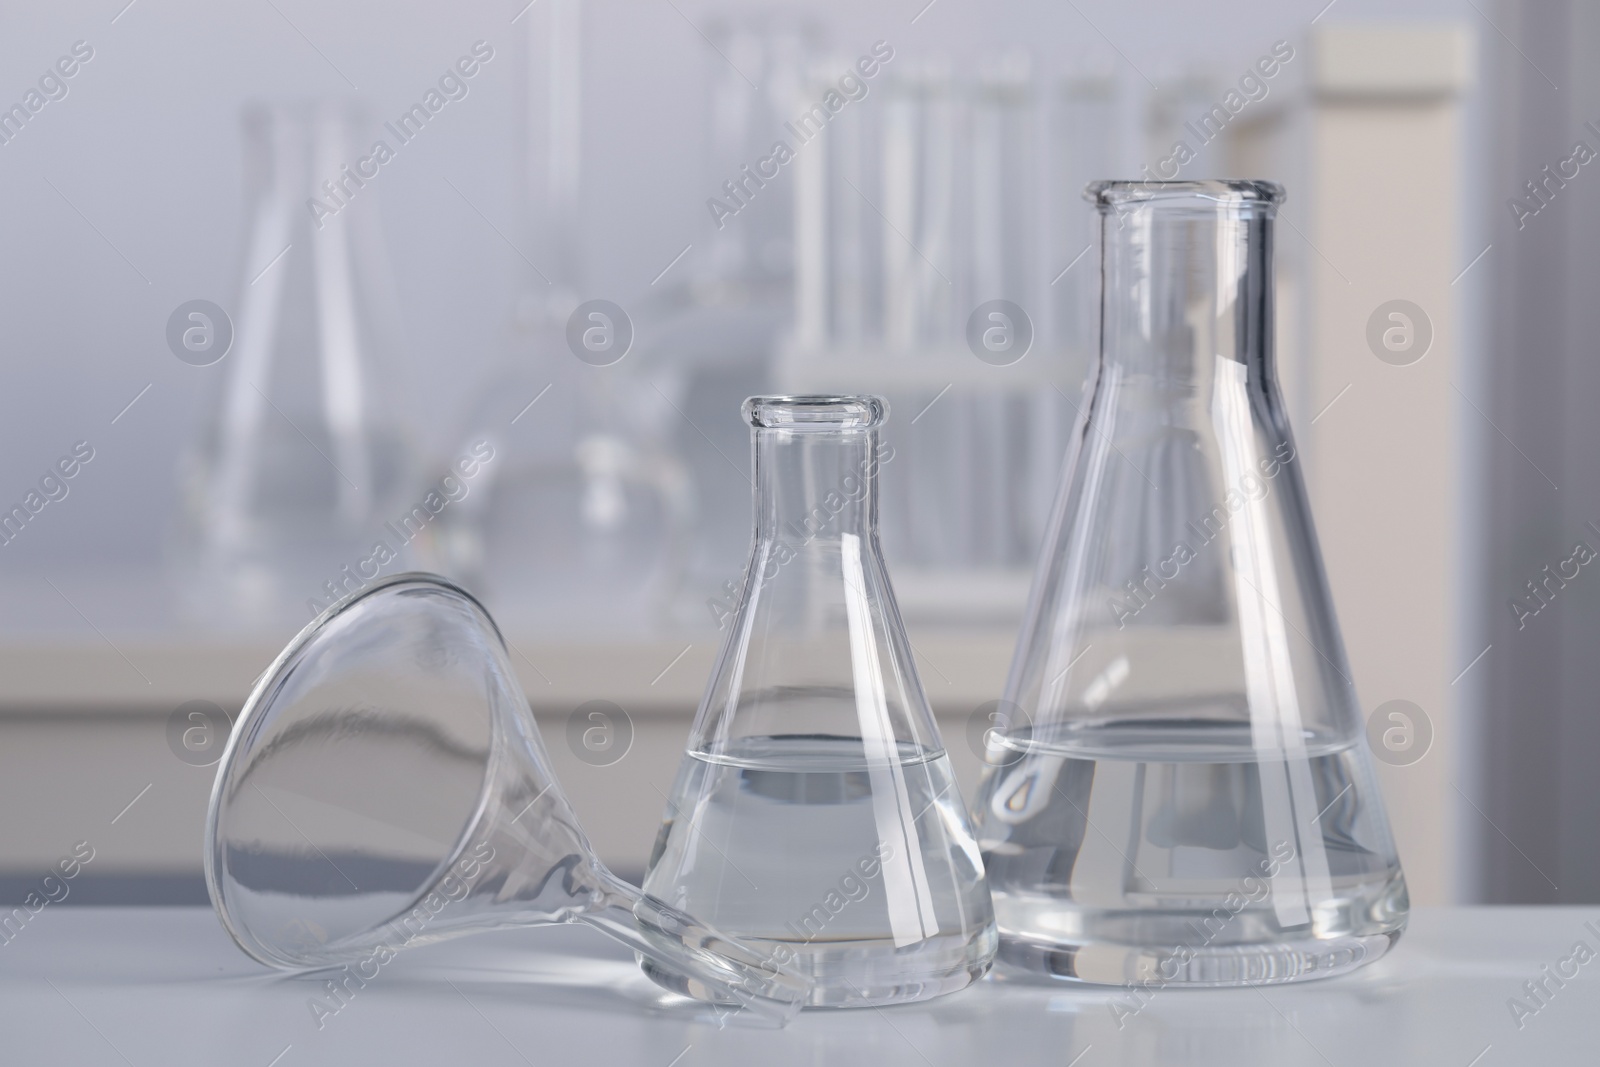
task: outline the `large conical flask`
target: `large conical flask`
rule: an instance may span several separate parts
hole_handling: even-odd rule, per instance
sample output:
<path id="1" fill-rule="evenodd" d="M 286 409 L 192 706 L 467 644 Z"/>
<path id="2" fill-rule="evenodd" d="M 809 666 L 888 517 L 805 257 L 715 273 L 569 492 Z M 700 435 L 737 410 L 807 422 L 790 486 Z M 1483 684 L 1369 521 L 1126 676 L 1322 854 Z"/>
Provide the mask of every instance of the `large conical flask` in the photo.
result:
<path id="1" fill-rule="evenodd" d="M 878 396 L 752 397 L 743 407 L 754 434 L 755 539 L 741 595 L 726 619 L 723 646 L 697 716 L 643 885 L 647 893 L 718 926 L 815 980 L 808 1005 L 849 1007 L 921 1000 L 960 989 L 988 971 L 996 945 L 991 903 L 974 839 L 916 669 L 881 556 L 877 532 L 878 431 L 888 407 Z M 671 988 L 676 979 L 647 963 L 646 971 Z"/>
<path id="2" fill-rule="evenodd" d="M 1338 974 L 1381 957 L 1400 935 L 1408 913 L 1407 891 L 1381 801 L 1280 395 L 1273 358 L 1272 246 L 1278 185 L 1251 181 L 1095 182 L 1102 246 L 1101 349 L 1089 399 L 1074 435 L 996 729 L 988 733 L 987 766 L 973 808 L 1007 963 L 1059 978 L 1150 987 L 1281 982 Z"/>
<path id="3" fill-rule="evenodd" d="M 610 934 L 676 977 L 676 988 L 691 996 L 783 1021 L 799 1009 L 809 984 L 775 961 L 617 878 L 597 858 L 555 778 L 498 628 L 474 598 L 442 578 L 413 572 L 382 580 L 327 610 L 293 640 L 255 686 L 222 757 L 208 812 L 205 869 L 210 896 L 224 925 L 242 949 L 265 964 L 292 969 L 342 968 L 335 981 L 352 992 L 372 979 L 402 948 L 468 932 L 507 926 L 581 922 Z"/>

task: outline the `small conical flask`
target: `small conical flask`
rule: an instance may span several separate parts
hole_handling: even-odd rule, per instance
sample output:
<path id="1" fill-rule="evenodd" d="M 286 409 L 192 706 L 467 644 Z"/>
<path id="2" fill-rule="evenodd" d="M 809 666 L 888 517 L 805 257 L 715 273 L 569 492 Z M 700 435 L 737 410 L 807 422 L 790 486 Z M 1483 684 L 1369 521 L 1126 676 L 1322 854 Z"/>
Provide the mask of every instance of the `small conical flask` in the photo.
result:
<path id="1" fill-rule="evenodd" d="M 676 988 L 690 996 L 785 1021 L 799 1008 L 810 984 L 782 965 L 617 878 L 598 860 L 557 782 L 496 624 L 470 594 L 437 576 L 409 573 L 382 580 L 327 610 L 297 636 L 258 681 L 224 750 L 208 811 L 205 868 L 210 897 L 226 929 L 245 952 L 265 964 L 290 969 L 343 969 L 335 984 L 370 982 L 399 949 L 472 931 L 509 926 L 581 922 L 600 929 L 678 977 Z"/>
<path id="2" fill-rule="evenodd" d="M 700 917 L 815 979 L 808 1006 L 848 1007 L 917 1001 L 961 989 L 988 971 L 996 945 L 991 902 L 973 836 L 895 604 L 878 543 L 876 486 L 886 402 L 875 396 L 752 397 L 742 408 L 754 434 L 755 542 L 737 605 L 726 617 L 722 648 L 698 713 L 645 878 L 645 892 Z M 646 971 L 671 989 L 676 979 L 646 963 Z"/>
<path id="3" fill-rule="evenodd" d="M 1374 774 L 1276 377 L 1273 355 L 1272 238 L 1280 187 L 1263 181 L 1095 182 L 1088 194 L 1099 210 L 1102 253 L 1101 349 L 1089 399 L 1074 435 L 1007 687 L 1008 723 L 989 733 L 987 765 L 973 814 L 994 896 L 1003 962 L 1055 977 L 1110 984 L 1236 986 L 1339 974 L 1383 955 L 1405 927 L 1409 900 Z"/>

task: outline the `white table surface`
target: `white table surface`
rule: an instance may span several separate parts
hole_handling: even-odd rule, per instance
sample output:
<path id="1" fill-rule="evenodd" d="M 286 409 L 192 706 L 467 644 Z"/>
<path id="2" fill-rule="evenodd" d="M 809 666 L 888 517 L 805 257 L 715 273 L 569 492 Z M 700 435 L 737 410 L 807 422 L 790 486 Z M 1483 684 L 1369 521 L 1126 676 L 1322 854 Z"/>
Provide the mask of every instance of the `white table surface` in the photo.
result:
<path id="1" fill-rule="evenodd" d="M 731 1023 L 722 1026 L 695 1005 L 660 994 L 624 953 L 584 928 L 563 927 L 484 934 L 402 953 L 319 1029 L 308 1004 L 321 982 L 265 972 L 233 947 L 208 909 L 95 907 L 48 907 L 0 950 L 0 1064 L 273 1067 L 375 1064 L 698 1067 L 717 1064 L 822 1065 L 1163 1064 L 1499 1067 L 1503 1064 L 1593 1064 L 1600 1060 L 1600 958 L 1586 964 L 1518 1028 L 1507 1005 L 1524 984 L 1570 955 L 1580 940 L 1600 953 L 1600 907 L 1433 909 L 1413 913 L 1411 928 L 1389 957 L 1346 978 L 1257 990 L 1161 991 L 1120 1028 L 1109 1005 L 1116 990 L 985 981 L 970 990 L 924 1004 L 879 1010 L 807 1012 L 781 1032 Z"/>

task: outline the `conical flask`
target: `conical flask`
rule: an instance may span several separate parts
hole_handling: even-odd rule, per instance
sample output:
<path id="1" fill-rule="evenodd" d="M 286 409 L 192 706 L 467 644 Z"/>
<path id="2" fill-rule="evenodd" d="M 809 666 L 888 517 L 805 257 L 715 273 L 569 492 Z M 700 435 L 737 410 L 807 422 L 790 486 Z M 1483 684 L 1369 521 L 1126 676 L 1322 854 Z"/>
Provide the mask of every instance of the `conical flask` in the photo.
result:
<path id="1" fill-rule="evenodd" d="M 470 496 L 441 516 L 442 556 L 452 575 L 479 591 L 502 623 L 515 632 L 559 630 L 562 634 L 652 632 L 660 625 L 682 571 L 692 502 L 689 476 L 669 445 L 665 415 L 682 420 L 663 394 L 640 375 L 616 374 L 586 380 L 571 369 L 593 376 L 597 371 L 565 355 L 554 371 L 555 385 L 534 376 L 526 354 L 519 355 L 522 365 L 495 375 L 469 419 L 469 441 L 493 439 L 498 455 Z"/>
<path id="2" fill-rule="evenodd" d="M 212 624 L 261 624 L 308 618 L 307 603 L 334 600 L 374 561 L 367 559 L 387 520 L 403 525 L 424 493 L 409 408 L 401 311 L 382 234 L 376 191 L 351 168 L 369 166 L 366 116 L 358 106 L 336 100 L 250 106 L 243 112 L 246 234 L 233 343 L 220 365 L 205 370 L 211 410 L 184 462 L 176 560 L 186 612 Z M 409 563 L 426 538 L 397 552 Z"/>
<path id="3" fill-rule="evenodd" d="M 646 892 L 707 920 L 816 981 L 807 1005 L 849 1007 L 921 1000 L 960 989 L 988 971 L 996 944 L 991 904 L 977 850 L 895 603 L 877 540 L 877 479 L 881 454 L 878 429 L 888 409 L 878 396 L 752 397 L 743 408 L 754 435 L 755 539 L 738 604 L 726 617 L 722 648 L 696 719 L 645 879 Z M 646 972 L 673 989 L 675 977 L 646 963 Z"/>
<path id="4" fill-rule="evenodd" d="M 798 1009 L 809 985 L 772 961 L 615 877 L 596 857 L 556 780 L 498 629 L 478 602 L 459 587 L 432 575 L 407 573 L 380 581 L 323 613 L 291 642 L 257 683 L 223 754 L 208 811 L 205 869 L 211 898 L 225 927 L 244 951 L 264 963 L 285 968 L 345 967 L 358 983 L 371 979 L 399 948 L 472 931 L 504 926 L 583 922 L 611 935 L 679 977 L 678 988 L 689 995 L 785 1019 Z"/>
<path id="5" fill-rule="evenodd" d="M 1238 986 L 1339 974 L 1383 955 L 1406 925 L 1408 896 L 1374 775 L 1273 365 L 1272 222 L 1283 191 L 1264 181 L 1171 182 L 1101 182 L 1088 187 L 1100 213 L 1102 261 L 1101 347 L 1091 395 L 1074 435 L 1007 687 L 1011 722 L 988 735 L 988 766 L 974 802 L 974 819 L 993 891 L 1004 961 L 1049 976 L 1109 984 Z"/>

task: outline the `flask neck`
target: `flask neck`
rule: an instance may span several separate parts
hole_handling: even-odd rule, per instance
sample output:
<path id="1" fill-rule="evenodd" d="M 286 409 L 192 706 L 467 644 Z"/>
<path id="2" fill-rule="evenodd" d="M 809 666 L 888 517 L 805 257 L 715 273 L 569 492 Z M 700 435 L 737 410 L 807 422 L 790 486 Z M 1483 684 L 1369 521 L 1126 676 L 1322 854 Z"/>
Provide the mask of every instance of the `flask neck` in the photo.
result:
<path id="1" fill-rule="evenodd" d="M 797 551 L 808 545 L 838 543 L 844 534 L 853 534 L 868 542 L 877 535 L 877 472 L 883 456 L 877 429 L 803 430 L 757 428 L 754 432 L 755 508 L 755 535 L 758 541 L 782 542 Z"/>
<path id="2" fill-rule="evenodd" d="M 1140 380 L 1192 388 L 1211 381 L 1219 359 L 1244 364 L 1247 381 L 1259 389 L 1273 377 L 1273 289 L 1271 276 L 1274 202 L 1232 201 L 1199 194 L 1120 202 L 1101 201 L 1102 271 L 1101 371 L 1116 373 L 1123 381 Z"/>

